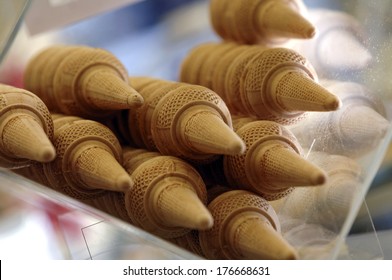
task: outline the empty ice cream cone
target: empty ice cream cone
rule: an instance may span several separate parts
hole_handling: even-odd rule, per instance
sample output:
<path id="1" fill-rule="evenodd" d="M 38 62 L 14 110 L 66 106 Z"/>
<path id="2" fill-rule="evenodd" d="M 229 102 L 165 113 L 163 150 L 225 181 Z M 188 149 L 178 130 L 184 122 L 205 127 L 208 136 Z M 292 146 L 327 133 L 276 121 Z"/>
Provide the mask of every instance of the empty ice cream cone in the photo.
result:
<path id="1" fill-rule="evenodd" d="M 243 142 L 231 128 L 231 116 L 223 100 L 214 92 L 207 88 L 201 86 L 158 80 L 140 91 L 146 101 L 141 107 L 135 110 L 130 110 L 129 126 L 134 142 L 142 142 L 140 146 L 159 151 L 163 154 L 176 156 L 198 162 L 210 161 L 219 154 L 238 154 L 243 152 L 245 148 Z"/>
<path id="2" fill-rule="evenodd" d="M 235 156 L 225 156 L 223 160 L 224 170 L 225 175 L 230 186 L 246 189 L 254 192 L 262 196 L 268 200 L 273 200 L 278 199 L 286 195 L 296 186 L 316 186 L 324 183 L 327 180 L 325 172 L 315 165 L 302 157 L 302 149 L 295 137 L 288 129 L 277 123 L 269 121 L 259 121 L 248 118 L 244 119 L 235 117 L 233 119 L 235 130 L 239 136 L 243 139 L 246 144 L 247 148 L 244 154 Z M 240 124 L 236 124 L 237 120 Z"/>
<path id="3" fill-rule="evenodd" d="M 293 50 L 285 48 L 269 48 L 261 46 L 251 46 L 247 47 L 236 45 L 243 50 L 235 57 L 221 55 L 221 60 L 228 60 L 232 62 L 227 64 L 225 69 L 215 67 L 212 78 L 219 78 L 221 70 L 226 77 L 224 89 L 220 86 L 213 88 L 217 85 L 222 85 L 222 83 L 213 81 L 208 85 L 224 99 L 230 110 L 238 114 L 253 115 L 261 119 L 274 121 L 284 124 L 294 123 L 301 119 L 305 111 L 335 111 L 341 106 L 340 100 L 333 94 L 319 84 L 317 75 L 313 68 L 303 56 Z M 216 48 L 212 50 L 212 43 L 206 45 L 204 50 L 203 45 L 192 50 L 182 65 L 181 72 L 188 72 L 187 67 L 193 67 L 191 57 L 197 57 L 197 52 L 203 52 L 208 48 L 211 54 L 220 49 L 226 44 L 233 43 L 215 43 Z M 200 71 L 199 75 L 210 75 L 208 71 Z M 199 85 L 208 86 L 202 83 L 206 80 L 199 78 Z M 219 61 L 214 65 L 221 65 Z M 185 80 L 181 81 L 190 82 Z"/>
<path id="4" fill-rule="evenodd" d="M 51 141 L 53 138 L 53 123 L 49 111 L 41 99 L 29 91 L 2 84 L 0 84 L 0 129 L 1 133 L 0 150 L 0 166 L 7 168 L 17 168 L 29 165 L 32 161 L 45 162 L 52 161 L 56 155 L 56 151 Z"/>
<path id="5" fill-rule="evenodd" d="M 213 200 L 208 206 L 214 219 L 214 226 L 209 230 L 199 232 L 200 245 L 205 256 L 210 259 L 298 259 L 297 254 L 294 248 L 285 241 L 280 234 L 280 225 L 276 213 L 266 200 L 250 192 L 241 190 L 226 192 Z"/>
<path id="6" fill-rule="evenodd" d="M 210 228 L 213 223 L 212 217 L 206 207 L 206 191 L 204 183 L 200 176 L 194 168 L 186 162 L 171 156 L 163 156 L 158 153 L 152 154 L 146 151 L 138 155 L 133 152 L 131 148 L 124 148 L 124 165 L 131 175 L 135 183 L 134 187 L 128 190 L 125 197 L 128 214 L 134 224 L 148 231 L 164 238 L 175 238 L 183 235 L 187 233 L 192 229 L 197 229 L 204 230 Z M 143 159 L 144 153 L 147 156 Z"/>
<path id="7" fill-rule="evenodd" d="M 97 122 L 69 116 L 53 115 L 55 129 L 54 144 L 58 153 L 58 157 L 50 163 L 44 165 L 44 171 L 52 187 L 73 197 L 79 199 L 89 199 L 104 194 L 105 190 L 118 191 L 122 192 L 132 187 L 132 181 L 129 175 L 121 166 L 122 160 L 122 149 L 116 137 L 110 129 L 103 125 Z"/>
<path id="8" fill-rule="evenodd" d="M 37 55 L 35 59 L 32 59 L 27 67 L 25 78 L 26 87 L 40 83 L 40 92 L 50 104 L 54 104 L 54 111 L 66 114 L 92 118 L 102 118 L 103 115 L 112 114 L 114 110 L 126 109 L 139 106 L 144 102 L 142 98 L 128 83 L 128 75 L 126 69 L 114 55 L 102 49 L 86 47 L 68 46 L 56 47 L 59 52 L 54 53 L 54 47 L 43 50 L 43 54 Z M 37 71 L 42 67 L 33 65 L 45 58 L 50 65 L 45 66 L 43 76 L 38 76 L 35 71 Z"/>
<path id="9" fill-rule="evenodd" d="M 288 40 L 291 38 L 301 38 L 305 39 L 312 38 L 316 33 L 316 27 L 307 19 L 306 8 L 301 0 L 288 0 L 290 1 L 276 0 L 272 1 L 268 0 L 254 0 L 244 1 L 222 0 L 212 0 L 210 3 L 210 15 L 212 26 L 218 35 L 225 39 L 247 44 L 254 44 L 259 43 L 272 46 Z"/>

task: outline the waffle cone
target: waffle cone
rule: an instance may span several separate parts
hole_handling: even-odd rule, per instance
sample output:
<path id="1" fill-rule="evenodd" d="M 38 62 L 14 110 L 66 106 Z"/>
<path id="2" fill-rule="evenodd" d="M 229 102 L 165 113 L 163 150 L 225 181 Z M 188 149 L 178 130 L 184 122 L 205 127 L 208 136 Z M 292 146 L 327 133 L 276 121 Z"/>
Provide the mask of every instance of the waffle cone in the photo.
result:
<path id="1" fill-rule="evenodd" d="M 184 161 L 178 158 L 169 156 L 163 156 L 158 153 L 145 150 L 126 147 L 124 150 L 124 166 L 134 180 L 134 187 L 126 192 L 126 205 L 128 213 L 134 224 L 137 225 L 150 232 L 165 238 L 175 238 L 184 235 L 192 229 L 202 228 L 209 225 L 210 221 L 205 205 L 206 201 L 206 189 L 203 181 L 199 174 L 193 167 Z M 184 207 L 188 209 L 181 210 Z"/>
<path id="2" fill-rule="evenodd" d="M 210 259 L 253 259 L 257 258 L 270 259 L 289 259 L 296 258 L 296 254 L 290 245 L 281 238 L 280 233 L 280 226 L 277 215 L 271 206 L 265 199 L 250 192 L 238 190 L 225 192 L 214 199 L 208 206 L 209 209 L 214 219 L 214 224 L 212 228 L 208 230 L 199 232 L 200 245 L 205 256 Z"/>
<path id="3" fill-rule="evenodd" d="M 243 153 L 245 149 L 245 145 L 238 135 L 223 121 L 220 115 L 208 108 L 203 108 L 203 106 L 197 106 L 200 108 L 194 107 L 180 118 L 179 135 L 188 146 L 195 151 L 208 154 L 215 154 L 234 155 Z"/>
<path id="4" fill-rule="evenodd" d="M 240 155 L 224 157 L 224 172 L 229 184 L 233 187 L 251 190 L 269 200 L 275 200 L 287 195 L 292 189 L 292 187 L 297 186 L 309 185 L 310 186 L 322 184 L 326 179 L 325 173 L 319 168 L 313 164 L 302 158 L 302 149 L 293 133 L 283 126 L 275 122 L 267 121 L 260 121 L 249 118 L 244 118 L 233 116 L 233 124 L 236 132 L 245 143 L 247 148 L 244 154 Z"/>
<path id="5" fill-rule="evenodd" d="M 9 117 L 8 121 L 3 126 L 2 137 L 3 147 L 7 150 L 9 154 L 18 157 L 25 158 L 41 162 L 47 162 L 51 161 L 55 158 L 56 154 L 55 148 L 49 139 L 41 124 L 36 119 L 29 115 L 18 114 Z"/>
<path id="6" fill-rule="evenodd" d="M 159 192 L 155 192 L 150 203 L 150 207 L 154 209 L 153 211 L 159 216 L 163 224 L 173 227 L 180 227 L 192 229 L 205 230 L 211 227 L 213 223 L 211 215 L 204 204 L 200 200 L 195 191 L 187 185 L 175 182 L 174 183 L 166 182 L 164 189 L 160 190 Z"/>
<path id="7" fill-rule="evenodd" d="M 102 118 L 102 115 L 106 113 L 109 114 L 113 112 L 104 108 L 97 108 L 96 105 L 90 103 L 89 96 L 86 96 L 86 84 L 89 85 L 88 80 L 93 77 L 94 71 L 102 71 L 101 76 L 108 72 L 112 73 L 124 82 L 121 86 L 128 87 L 128 75 L 126 69 L 116 57 L 107 51 L 101 49 L 85 47 L 80 47 L 77 51 L 73 51 L 66 56 L 57 67 L 53 80 L 53 90 L 55 94 L 56 102 L 60 107 L 61 112 L 65 114 L 74 115 L 91 118 Z M 141 99 L 133 90 L 127 90 L 132 92 L 131 96 L 137 96 L 131 100 L 139 104 Z M 97 81 L 99 85 L 108 86 L 108 81 L 107 80 Z M 117 82 L 116 87 L 110 89 L 109 93 L 114 89 L 121 91 Z M 97 85 L 91 85 L 94 90 L 98 91 Z M 105 89 L 101 89 L 102 92 L 106 92 Z"/>
<path id="8" fill-rule="evenodd" d="M 24 75 L 24 87 L 31 92 L 35 94 L 45 103 L 49 110 L 53 110 L 56 109 L 55 104 L 53 104 L 50 94 L 47 94 L 46 88 L 43 84 L 43 81 L 46 81 L 45 68 L 49 67 L 48 66 L 48 60 L 56 56 L 56 53 L 63 49 L 60 47 L 52 47 L 40 52 L 33 57 L 28 63 L 25 70 Z M 50 79 L 50 83 L 46 83 L 52 86 L 52 82 Z"/>
<path id="9" fill-rule="evenodd" d="M 214 67 L 216 68 L 213 73 L 211 89 L 220 95 L 227 105 L 231 110 L 236 105 L 232 97 L 229 97 L 228 93 L 230 89 L 226 85 L 226 78 L 228 77 L 229 69 L 234 63 L 234 62 L 238 57 L 246 52 L 251 47 L 247 46 L 243 46 L 237 47 L 237 45 L 232 48 L 224 54 L 222 54 L 220 59 Z M 238 96 L 238 90 L 237 93 Z"/>
<path id="10" fill-rule="evenodd" d="M 298 259 L 298 254 L 294 249 L 276 230 L 271 224 L 266 217 L 258 213 L 251 213 L 244 212 L 239 215 L 233 217 L 227 228 L 227 238 L 226 242 L 233 247 L 233 251 L 237 254 L 239 259 L 257 259 L 280 260 L 287 260 Z"/>
<path id="11" fill-rule="evenodd" d="M 204 125 L 205 128 L 198 120 L 206 119 L 200 114 L 204 112 L 208 115 L 214 115 L 219 116 L 223 122 L 218 125 L 226 124 L 226 126 L 231 127 L 231 115 L 223 100 L 214 92 L 204 87 L 195 85 L 184 84 L 184 85 L 173 90 L 158 100 L 151 119 L 151 132 L 157 149 L 163 154 L 177 156 L 199 162 L 203 162 L 208 161 L 216 157 L 216 154 L 206 153 L 197 150 L 192 146 L 196 143 L 188 143 L 188 137 L 192 142 L 201 141 L 195 144 L 199 146 L 203 145 L 207 146 L 210 145 L 214 149 L 214 144 L 207 143 L 213 139 L 211 138 L 206 141 L 200 138 L 207 137 L 211 137 L 218 138 L 209 133 L 211 129 Z M 194 131 L 194 126 L 207 130 Z M 236 138 L 234 132 L 229 140 Z M 208 120 L 209 123 L 217 122 L 214 120 Z"/>
<path id="12" fill-rule="evenodd" d="M 103 195 L 108 187 L 106 184 L 114 175 L 105 173 L 109 170 L 116 175 L 122 176 L 118 171 L 120 168 L 118 164 L 112 161 L 111 155 L 121 164 L 122 150 L 117 138 L 109 128 L 95 121 L 82 119 L 77 117 L 54 114 L 55 137 L 53 142 L 58 155 L 55 160 L 44 166 L 45 173 L 50 183 L 58 190 L 65 193 L 70 196 L 82 200 L 88 200 Z M 109 155 L 103 153 L 106 162 L 99 162 L 102 160 L 96 158 L 95 151 L 103 148 Z M 113 164 L 108 167 L 104 167 L 108 162 Z M 97 152 L 99 157 L 101 152 Z M 97 188 L 96 184 L 100 184 Z M 109 189 L 113 187 L 109 185 Z"/>
<path id="13" fill-rule="evenodd" d="M 316 33 L 316 27 L 306 18 L 302 15 L 297 5 L 291 5 L 287 3 L 290 2 L 294 3 L 300 1 L 266 1 L 267 3 L 263 5 L 260 5 L 255 16 L 256 24 L 258 28 L 259 32 L 264 32 L 266 36 L 275 37 L 308 39 L 314 37 Z"/>
<path id="14" fill-rule="evenodd" d="M 272 144 L 268 147 L 260 148 L 253 157 L 253 164 L 249 164 L 248 168 L 254 168 L 252 174 L 259 174 L 260 178 L 264 178 L 264 180 L 269 181 L 271 185 L 275 185 L 278 189 L 280 188 L 294 186 L 316 186 L 325 183 L 327 179 L 325 172 L 310 162 L 306 160 L 287 145 L 281 144 L 277 141 L 276 143 Z"/>
<path id="15" fill-rule="evenodd" d="M 114 191 L 125 192 L 127 189 L 132 187 L 133 183 L 130 177 L 110 151 L 98 146 L 92 145 L 87 145 L 79 147 L 79 151 L 75 151 L 71 164 L 73 165 L 73 169 L 77 175 L 84 184 L 93 188 L 104 189 Z"/>
<path id="16" fill-rule="evenodd" d="M 53 138 L 53 122 L 47 108 L 40 98 L 28 91 L 14 87 L 0 84 L 0 128 L 2 135 L 0 143 L 0 166 L 7 168 L 16 168 L 28 165 L 30 160 L 34 160 L 42 162 L 47 162 L 54 159 L 56 152 L 51 142 Z"/>
<path id="17" fill-rule="evenodd" d="M 139 108 L 135 110 L 129 110 L 129 129 L 131 132 L 132 138 L 135 139 L 135 143 L 139 143 L 138 146 L 140 147 L 144 147 L 151 150 L 157 150 L 154 139 L 152 135 L 151 127 L 152 123 L 152 116 L 155 110 L 157 105 L 163 96 L 167 94 L 171 91 L 183 85 L 182 83 L 171 82 L 162 80 L 154 80 L 154 82 L 145 87 L 141 92 L 142 95 L 145 101 L 143 105 Z"/>
<path id="18" fill-rule="evenodd" d="M 334 111 L 341 107 L 341 102 L 339 98 L 317 83 L 310 79 L 308 75 L 301 71 L 292 71 L 288 70 L 275 77 L 272 87 L 276 102 L 282 111 Z"/>
<path id="19" fill-rule="evenodd" d="M 124 80 L 114 73 L 103 70 L 99 71 L 98 68 L 88 75 L 84 76 L 83 82 L 81 84 L 81 91 L 92 107 L 95 107 L 101 110 L 116 110 L 127 109 L 140 106 L 143 102 L 143 98 L 137 91 L 127 84 Z"/>
<path id="20" fill-rule="evenodd" d="M 191 51 L 183 61 L 180 68 L 180 81 L 191 84 L 199 84 L 200 78 L 200 70 L 206 58 L 215 47 L 215 43 L 209 43 L 205 44 L 202 44 L 192 49 Z"/>
<path id="21" fill-rule="evenodd" d="M 223 44 L 217 45 L 217 49 L 216 47 L 213 52 L 208 52 L 208 54 L 204 55 L 204 60 L 200 67 L 199 68 L 199 75 L 198 84 L 206 87 L 212 89 L 213 79 L 217 64 L 222 58 L 223 54 L 224 55 L 232 49 L 237 47 L 235 46 L 237 45 L 230 43 L 226 44 Z"/>

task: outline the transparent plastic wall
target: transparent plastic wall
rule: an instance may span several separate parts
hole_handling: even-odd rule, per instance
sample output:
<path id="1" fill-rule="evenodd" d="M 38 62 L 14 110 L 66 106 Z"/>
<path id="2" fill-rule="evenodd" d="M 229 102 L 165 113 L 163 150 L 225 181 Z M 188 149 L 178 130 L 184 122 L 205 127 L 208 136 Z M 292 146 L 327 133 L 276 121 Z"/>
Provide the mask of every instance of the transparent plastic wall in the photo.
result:
<path id="1" fill-rule="evenodd" d="M 329 175 L 326 185 L 319 188 L 298 188 L 281 201 L 274 202 L 281 218 L 283 235 L 299 250 L 301 258 L 308 259 L 324 258 L 329 259 L 341 258 L 346 259 L 372 259 L 383 258 L 383 253 L 364 199 L 376 174 L 390 141 L 391 133 L 391 106 L 390 59 L 392 52 L 392 47 L 390 34 L 392 26 L 388 14 L 391 8 L 390 1 L 316 1 L 306 1 L 310 14 L 321 32 L 318 38 L 318 47 L 310 50 L 306 47 L 300 48 L 314 65 L 322 84 L 342 98 L 343 105 L 341 109 L 323 116 L 317 113 L 311 114 L 310 121 L 292 128 L 300 140 L 308 159 L 323 167 Z M 356 233 L 349 231 L 360 222 L 362 234 L 368 233 L 366 243 Z"/>
<path id="2" fill-rule="evenodd" d="M 18 30 L 18 27 L 23 19 L 23 17 L 29 6 L 30 2 L 29 0 L 17 0 L 13 1 L 2 1 L 0 4 L 0 27 L 1 25 L 0 32 L 0 63 L 5 55 L 13 40 Z"/>

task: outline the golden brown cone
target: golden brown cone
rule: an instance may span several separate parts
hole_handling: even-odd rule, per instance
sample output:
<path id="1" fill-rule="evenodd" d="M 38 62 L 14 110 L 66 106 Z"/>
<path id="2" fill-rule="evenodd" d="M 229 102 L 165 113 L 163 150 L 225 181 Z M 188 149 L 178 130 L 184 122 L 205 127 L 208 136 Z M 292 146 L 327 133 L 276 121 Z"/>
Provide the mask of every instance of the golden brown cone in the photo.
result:
<path id="1" fill-rule="evenodd" d="M 182 227 L 192 229 L 205 230 L 211 228 L 213 223 L 213 219 L 210 213 L 195 192 L 191 187 L 181 182 L 177 182 L 168 182 L 162 187 L 155 190 L 150 203 L 150 207 L 153 207 L 156 214 L 162 221 L 162 223 L 173 227 Z"/>
<path id="2" fill-rule="evenodd" d="M 201 85 L 214 90 L 212 86 L 213 81 L 214 71 L 217 67 L 217 63 L 222 59 L 222 56 L 229 52 L 233 49 L 237 49 L 236 44 L 232 44 L 228 43 L 229 44 L 225 44 L 219 45 L 219 46 L 214 52 L 208 53 L 202 58 L 204 58 L 202 63 L 200 67 L 199 68 L 199 76 L 197 82 L 197 84 Z"/>
<path id="3" fill-rule="evenodd" d="M 278 0 L 273 1 L 259 0 L 238 1 L 226 0 L 212 0 L 210 6 L 210 17 L 212 26 L 219 36 L 226 40 L 235 41 L 244 44 L 262 44 L 270 46 L 275 46 L 292 38 L 310 38 L 314 36 L 316 32 L 314 25 L 306 18 L 306 8 L 301 0 L 288 0 L 284 1 Z"/>
<path id="4" fill-rule="evenodd" d="M 91 105 L 102 110 L 116 110 L 127 109 L 140 106 L 143 102 L 143 98 L 140 94 L 117 75 L 108 71 L 103 70 L 99 71 L 95 69 L 88 75 L 84 76 L 83 82 L 81 86 L 81 89 L 86 99 Z"/>
<path id="5" fill-rule="evenodd" d="M 261 146 L 254 155 L 248 155 L 252 158 L 248 167 L 252 169 L 251 173 L 258 176 L 259 179 L 268 181 L 278 189 L 280 188 L 292 186 L 314 186 L 326 183 L 327 177 L 324 171 L 298 154 L 290 147 L 277 141 L 273 144 L 268 144 L 263 147 Z"/>
<path id="6" fill-rule="evenodd" d="M 308 39 L 314 37 L 317 31 L 315 26 L 307 19 L 285 1 L 265 1 L 265 4 L 260 4 L 255 16 L 256 24 L 260 32 L 266 33 L 267 36 L 275 37 L 279 37 Z"/>
<path id="7" fill-rule="evenodd" d="M 296 254 L 294 250 L 288 243 L 284 241 L 280 235 L 280 225 L 278 217 L 276 213 L 269 203 L 263 198 L 251 192 L 240 190 L 232 190 L 219 195 L 213 201 L 209 203 L 208 208 L 214 219 L 214 224 L 212 228 L 208 230 L 199 232 L 199 238 L 201 247 L 204 254 L 208 259 L 252 259 L 256 258 L 269 259 L 291 259 L 296 258 Z"/>
<path id="8" fill-rule="evenodd" d="M 283 71 L 276 76 L 272 83 L 273 91 L 272 95 L 275 95 L 276 102 L 282 111 L 333 111 L 338 109 L 342 106 L 340 99 L 336 96 L 310 78 L 305 72 L 297 70 L 286 70 L 288 71 Z"/>
<path id="9" fill-rule="evenodd" d="M 41 125 L 37 120 L 29 115 L 19 114 L 21 115 L 16 115 L 8 120 L 6 124 L 4 125 L 2 135 L 4 147 L 8 150 L 9 153 L 17 157 L 25 158 L 41 162 L 50 162 L 55 158 L 56 152 L 54 147 Z"/>
<path id="10" fill-rule="evenodd" d="M 245 145 L 241 138 L 222 120 L 221 116 L 207 107 L 203 108 L 205 106 L 196 106 L 186 112 L 180 120 L 180 125 L 179 134 L 183 141 L 185 143 L 192 149 L 199 152 L 210 154 L 216 154 L 233 155 L 242 154 L 245 150 Z"/>
<path id="11" fill-rule="evenodd" d="M 183 235 L 187 233 L 192 229 L 204 228 L 210 224 L 210 217 L 205 205 L 207 199 L 206 188 L 202 179 L 198 172 L 188 163 L 178 158 L 171 156 L 163 156 L 157 152 L 153 152 L 143 149 L 137 149 L 129 147 L 124 147 L 123 159 L 125 168 L 132 178 L 134 182 L 133 188 L 127 191 L 125 197 L 128 214 L 133 223 L 149 232 L 165 238 L 175 238 Z"/>
<path id="12" fill-rule="evenodd" d="M 268 219 L 259 213 L 249 212 L 242 212 L 231 220 L 226 228 L 227 232 L 228 243 L 232 245 L 233 249 L 232 250 L 237 254 L 239 259 L 257 259 L 280 260 L 289 260 L 298 259 L 298 255 L 294 248 L 279 234 L 276 231 L 271 224 Z"/>
<path id="13" fill-rule="evenodd" d="M 302 157 L 302 149 L 293 133 L 284 126 L 278 123 L 270 121 L 262 121 L 252 118 L 248 118 L 233 116 L 233 125 L 237 134 L 242 138 L 247 147 L 245 153 L 241 155 L 229 156 L 223 156 L 223 163 L 224 173 L 228 184 L 234 188 L 246 189 L 254 192 L 268 200 L 275 200 L 285 196 L 290 193 L 295 186 L 302 186 L 306 185 L 313 186 L 321 184 L 326 180 L 326 175 L 320 168 L 308 161 Z"/>
<path id="14" fill-rule="evenodd" d="M 111 160 L 116 160 L 121 163 L 122 150 L 117 138 L 109 128 L 98 122 L 77 117 L 57 114 L 53 114 L 55 133 L 53 142 L 58 156 L 51 162 L 44 165 L 44 172 L 53 188 L 79 200 L 88 200 L 103 195 L 107 189 L 116 187 L 107 185 L 107 184 L 112 175 L 121 175 L 117 170 L 123 168 Z M 104 153 L 100 153 L 99 149 L 107 150 L 108 156 Z M 96 158 L 103 154 L 104 159 Z M 109 164 L 109 167 L 105 166 L 101 166 L 101 164 Z M 111 171 L 113 174 L 106 174 Z M 118 182 L 111 182 L 110 183 L 115 184 Z"/>
<path id="15" fill-rule="evenodd" d="M 102 189 L 121 192 L 124 192 L 131 188 L 133 184 L 131 177 L 129 175 L 115 158 L 112 153 L 102 147 L 93 145 L 79 146 L 79 151 L 74 151 L 74 156 L 70 163 L 78 177 L 88 186 L 94 189 Z"/>
<path id="16" fill-rule="evenodd" d="M 83 47 L 69 47 L 65 48 L 64 46 L 52 46 L 42 52 L 46 56 L 42 58 L 45 62 L 45 65 L 41 73 L 38 73 L 39 77 L 36 82 L 39 83 L 40 89 L 38 96 L 43 100 L 46 105 L 51 112 L 61 112 L 61 106 L 56 99 L 56 94 L 54 90 L 54 85 L 53 83 L 56 71 L 62 61 L 69 55 L 73 52 L 81 49 Z M 35 73 L 39 71 L 39 69 L 35 69 Z"/>
<path id="17" fill-rule="evenodd" d="M 186 82 L 192 84 L 199 84 L 201 68 L 205 60 L 209 55 L 211 50 L 215 48 L 215 43 L 207 43 L 195 47 L 190 53 L 183 61 L 181 65 L 180 77 L 180 81 Z"/>

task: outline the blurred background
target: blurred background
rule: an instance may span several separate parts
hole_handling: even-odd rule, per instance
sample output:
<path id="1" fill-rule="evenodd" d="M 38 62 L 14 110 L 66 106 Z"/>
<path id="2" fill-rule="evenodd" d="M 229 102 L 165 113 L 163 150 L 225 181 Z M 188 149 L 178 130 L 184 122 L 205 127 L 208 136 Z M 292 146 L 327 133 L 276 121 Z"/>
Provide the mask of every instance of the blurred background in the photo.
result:
<path id="1" fill-rule="evenodd" d="M 0 0 L 0 82 L 23 88 L 23 71 L 28 60 L 41 49 L 54 43 L 81 44 L 107 49 L 116 55 L 125 65 L 130 75 L 145 75 L 172 80 L 178 80 L 178 70 L 182 60 L 192 47 L 203 42 L 220 40 L 211 28 L 208 13 L 208 0 L 170 0 L 106 1 L 112 3 L 105 7 L 99 7 L 95 10 L 79 10 L 74 19 L 63 20 L 81 0 L 57 0 L 12 1 Z M 26 248 L 23 252 L 23 258 L 67 259 L 71 258 L 86 259 L 91 257 L 86 240 L 71 241 L 72 232 L 80 232 L 81 228 L 98 223 L 102 218 L 97 218 L 92 220 L 77 212 L 70 201 L 62 204 L 43 198 L 35 192 L 31 193 L 24 187 L 14 186 L 15 178 L 11 178 L 0 184 L 0 258 L 21 258 L 21 252 L 18 248 Z M 378 241 L 384 258 L 392 258 L 391 246 L 392 242 L 392 206 L 392 148 L 389 149 L 367 195 L 365 208 L 358 216 L 351 233 L 358 233 L 368 230 L 369 224 L 377 231 Z M 372 19 L 365 16 L 366 11 L 357 8 L 363 0 L 347 0 L 309 1 L 304 1 L 309 8 L 324 7 L 343 10 L 356 15 L 364 25 L 372 25 Z M 374 1 L 374 8 L 379 16 L 377 20 L 390 27 L 391 1 Z M 391 64 L 386 61 L 379 70 L 382 74 L 388 73 Z M 57 9 L 58 14 L 45 13 L 48 3 Z M 391 42 L 386 37 L 382 45 L 386 52 L 390 51 Z M 382 30 L 374 29 L 374 33 L 380 32 L 380 38 L 391 29 Z M 78 215 L 79 222 L 69 219 L 69 215 Z M 75 248 L 85 248 L 80 252 L 72 249 L 72 242 L 76 242 Z M 389 84 L 382 85 L 377 84 L 377 88 L 392 88 Z M 34 199 L 43 203 L 25 203 Z M 153 249 L 150 258 L 154 258 L 157 254 Z M 170 254 L 168 258 L 178 258 Z M 371 215 L 370 223 L 367 212 Z M 8 192 L 12 186 L 13 192 Z M 3 178 L 10 175 L 3 174 Z M 34 194 L 38 196 L 31 199 Z"/>

